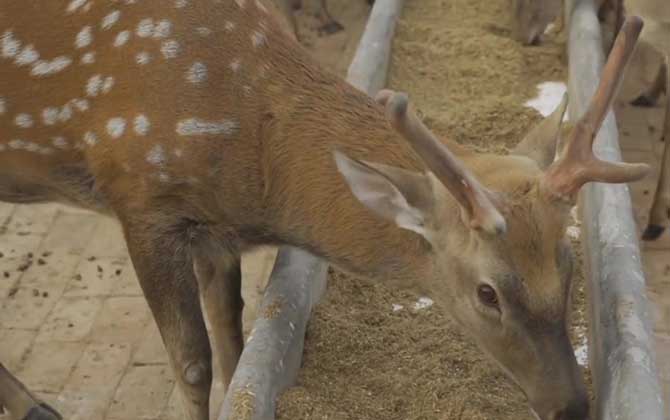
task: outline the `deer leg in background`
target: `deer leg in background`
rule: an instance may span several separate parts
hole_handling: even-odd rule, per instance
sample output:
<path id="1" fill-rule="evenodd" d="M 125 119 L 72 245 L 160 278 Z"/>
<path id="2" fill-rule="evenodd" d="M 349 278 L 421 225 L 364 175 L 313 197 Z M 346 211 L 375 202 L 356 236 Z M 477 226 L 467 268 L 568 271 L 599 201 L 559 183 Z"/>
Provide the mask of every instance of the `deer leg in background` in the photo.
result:
<path id="1" fill-rule="evenodd" d="M 30 393 L 24 385 L 15 377 L 0 363 L 0 408 L 4 407 L 12 414 L 13 418 L 25 420 L 62 420 L 60 414 L 47 404 L 40 401 Z"/>
<path id="2" fill-rule="evenodd" d="M 320 0 L 320 6 L 317 15 L 321 21 L 321 25 L 318 29 L 319 33 L 329 34 L 333 34 L 339 32 L 345 28 L 331 16 L 327 8 L 327 0 Z"/>
<path id="3" fill-rule="evenodd" d="M 641 94 L 641 95 L 631 102 L 632 105 L 642 107 L 651 107 L 655 106 L 661 94 L 665 91 L 667 92 L 666 88 L 667 80 L 666 82 L 668 72 L 667 67 L 667 62 L 664 62 L 660 67 L 656 77 L 651 87 Z"/>
<path id="4" fill-rule="evenodd" d="M 193 265 L 188 246 L 187 226 L 182 223 L 175 222 L 178 216 L 169 216 L 169 211 L 149 213 L 145 211 L 136 213 L 141 215 L 142 220 L 131 222 L 124 221 L 123 225 L 129 252 L 146 299 L 152 312 L 171 362 L 177 383 L 183 398 L 185 420 L 209 420 L 209 398 L 212 380 L 211 351 L 209 340 L 199 300 L 197 283 L 193 270 Z"/>
<path id="5" fill-rule="evenodd" d="M 670 141 L 670 93 L 670 86 L 666 86 L 666 104 L 662 139 L 664 146 L 658 183 L 650 211 L 648 224 L 643 235 L 643 240 L 652 241 L 658 239 L 665 229 L 670 220 L 670 147 L 667 146 Z M 666 75 L 665 82 L 670 85 L 670 56 L 666 56 L 664 68 Z"/>
<path id="6" fill-rule="evenodd" d="M 193 266 L 205 312 L 210 323 L 213 337 L 214 355 L 219 362 L 222 380 L 226 391 L 235 370 L 244 345 L 244 340 L 242 326 L 242 313 L 244 305 L 241 293 L 241 260 L 239 255 L 226 249 L 212 238 L 202 237 L 195 240 L 191 247 Z"/>
<path id="7" fill-rule="evenodd" d="M 302 0 L 275 0 L 281 11 L 285 17 L 288 21 L 293 31 L 295 37 L 298 41 L 300 40 L 299 33 L 298 23 L 295 15 L 295 11 L 302 8 Z"/>

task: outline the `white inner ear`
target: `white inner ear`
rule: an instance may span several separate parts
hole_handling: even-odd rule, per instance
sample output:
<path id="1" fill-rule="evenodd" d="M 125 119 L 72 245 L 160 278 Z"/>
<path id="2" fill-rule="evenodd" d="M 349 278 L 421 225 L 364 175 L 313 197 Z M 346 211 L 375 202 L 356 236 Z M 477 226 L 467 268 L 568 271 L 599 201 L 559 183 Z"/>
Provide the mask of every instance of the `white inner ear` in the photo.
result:
<path id="1" fill-rule="evenodd" d="M 399 227 L 415 232 L 427 238 L 427 232 L 424 226 L 424 215 L 420 210 L 410 205 L 404 196 L 396 186 L 382 174 L 367 166 L 352 160 L 337 151 L 335 157 L 337 168 L 344 177 L 354 195 L 361 203 L 381 217 L 393 222 Z"/>

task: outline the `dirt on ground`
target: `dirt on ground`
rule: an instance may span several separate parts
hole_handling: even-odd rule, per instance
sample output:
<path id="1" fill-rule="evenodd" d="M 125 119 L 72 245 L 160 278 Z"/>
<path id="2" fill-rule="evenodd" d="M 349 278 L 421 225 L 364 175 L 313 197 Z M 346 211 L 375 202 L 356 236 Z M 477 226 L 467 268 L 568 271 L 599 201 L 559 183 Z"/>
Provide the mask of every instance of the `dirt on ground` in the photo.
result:
<path id="1" fill-rule="evenodd" d="M 482 420 L 531 419 L 523 394 L 461 331 L 438 304 L 430 306 L 419 295 L 331 271 L 327 294 L 316 309 L 308 327 L 303 366 L 296 386 L 287 391 L 278 402 L 278 420 L 318 419 L 341 420 L 434 420 L 463 419 Z M 549 36 L 542 47 L 523 48 L 510 37 L 506 0 L 424 0 L 407 2 L 396 36 L 389 87 L 408 92 L 427 124 L 437 133 L 482 150 L 506 153 L 542 116 L 522 104 L 537 94 L 536 84 L 543 81 L 565 80 L 564 45 L 560 35 Z M 325 41 L 314 34 L 310 46 L 319 58 L 331 64 L 335 56 L 339 56 L 338 72 L 344 74 L 366 16 L 356 12 L 354 22 L 340 18 L 346 29 L 354 28 L 355 36 L 341 37 L 335 54 L 322 47 Z M 573 239 L 578 262 L 573 290 L 573 344 L 583 343 L 586 333 L 584 281 L 578 239 Z M 332 3 L 335 17 L 344 16 L 342 12 L 365 6 L 365 0 L 343 0 Z"/>

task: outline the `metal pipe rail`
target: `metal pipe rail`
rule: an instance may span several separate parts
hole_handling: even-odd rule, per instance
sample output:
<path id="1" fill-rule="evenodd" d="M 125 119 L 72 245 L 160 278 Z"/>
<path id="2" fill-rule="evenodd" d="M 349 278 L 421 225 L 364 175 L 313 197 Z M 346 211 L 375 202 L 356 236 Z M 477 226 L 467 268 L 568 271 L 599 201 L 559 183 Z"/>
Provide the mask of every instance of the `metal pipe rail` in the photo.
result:
<path id="1" fill-rule="evenodd" d="M 636 226 L 633 218 L 631 199 L 627 185 L 592 183 L 583 188 L 580 196 L 583 233 L 582 237 L 588 278 L 587 285 L 589 300 L 590 334 L 590 362 L 596 399 L 594 412 L 596 420 L 662 420 L 664 407 L 657 371 L 650 317 L 650 304 L 647 299 Z M 568 54 L 569 58 L 569 114 L 571 120 L 576 120 L 583 113 L 596 89 L 604 63 L 600 26 L 593 0 L 566 0 L 566 20 L 569 24 Z M 610 110 L 596 139 L 594 149 L 597 156 L 610 161 L 622 161 L 618 142 L 618 130 L 614 114 Z"/>

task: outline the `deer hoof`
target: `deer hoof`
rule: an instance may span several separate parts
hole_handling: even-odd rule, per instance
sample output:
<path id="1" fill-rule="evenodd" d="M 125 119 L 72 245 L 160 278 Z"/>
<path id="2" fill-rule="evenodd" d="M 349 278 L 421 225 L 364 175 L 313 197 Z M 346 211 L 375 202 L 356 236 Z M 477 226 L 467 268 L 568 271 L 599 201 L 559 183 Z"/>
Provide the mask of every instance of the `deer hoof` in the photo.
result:
<path id="1" fill-rule="evenodd" d="M 323 25 L 318 28 L 318 32 L 321 34 L 330 35 L 334 34 L 343 30 L 344 28 L 340 23 L 334 20 L 331 21 Z"/>
<path id="2" fill-rule="evenodd" d="M 62 416 L 54 409 L 46 403 L 41 403 L 31 408 L 27 415 L 25 416 L 23 420 L 63 420 Z"/>
<path id="3" fill-rule="evenodd" d="M 647 108 L 652 107 L 656 105 L 656 101 L 648 96 L 649 95 L 642 94 L 631 102 L 631 105 L 638 107 L 643 107 Z"/>
<path id="4" fill-rule="evenodd" d="M 655 241 L 661 236 L 665 229 L 665 227 L 660 225 L 649 224 L 646 228 L 642 235 L 642 240 L 647 241 Z"/>

